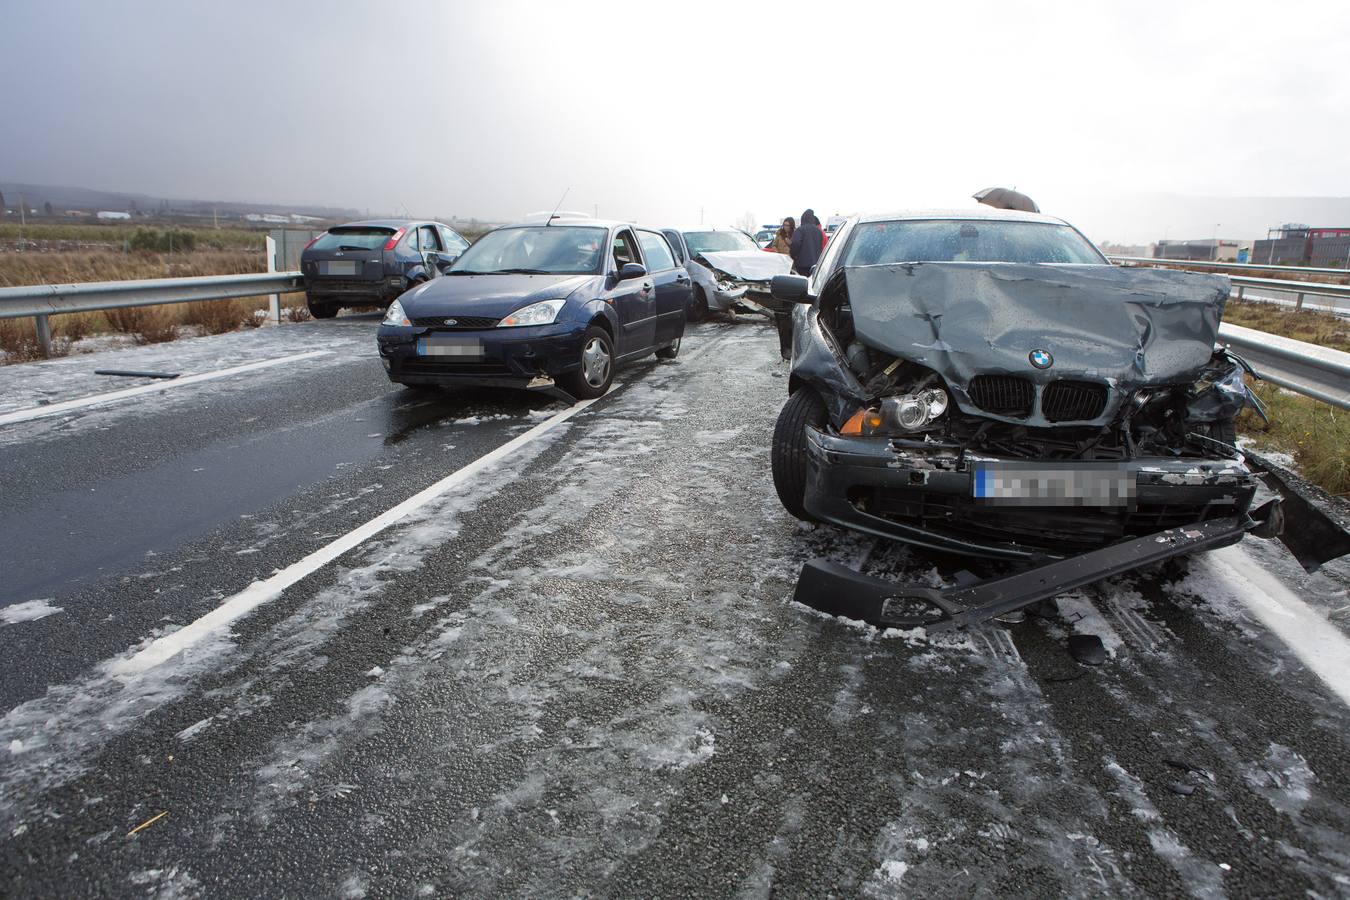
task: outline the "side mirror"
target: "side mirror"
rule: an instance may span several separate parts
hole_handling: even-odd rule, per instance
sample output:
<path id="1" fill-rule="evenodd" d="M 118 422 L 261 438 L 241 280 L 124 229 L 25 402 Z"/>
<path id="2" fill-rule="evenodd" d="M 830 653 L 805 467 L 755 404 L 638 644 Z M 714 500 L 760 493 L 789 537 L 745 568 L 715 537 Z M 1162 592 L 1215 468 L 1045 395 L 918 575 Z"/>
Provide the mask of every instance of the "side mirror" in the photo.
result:
<path id="1" fill-rule="evenodd" d="M 648 274 L 646 268 L 641 264 L 629 262 L 622 265 L 618 273 L 618 280 L 622 281 L 644 277 Z"/>
<path id="2" fill-rule="evenodd" d="M 793 274 L 779 274 L 772 277 L 770 292 L 772 297 L 781 301 L 799 303 L 808 303 L 812 300 L 807 293 L 809 282 L 806 277 Z"/>

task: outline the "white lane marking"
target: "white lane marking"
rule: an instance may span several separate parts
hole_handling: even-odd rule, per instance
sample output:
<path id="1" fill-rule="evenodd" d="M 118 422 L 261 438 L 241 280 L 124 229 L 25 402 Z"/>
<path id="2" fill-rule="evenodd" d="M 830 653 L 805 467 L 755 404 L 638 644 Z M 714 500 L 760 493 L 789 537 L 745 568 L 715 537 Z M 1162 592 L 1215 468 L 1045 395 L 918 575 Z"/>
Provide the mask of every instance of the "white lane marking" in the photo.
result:
<path id="1" fill-rule="evenodd" d="M 225 369 L 181 377 L 173 380 L 90 396 L 36 407 L 32 407 L 0 415 L 0 426 L 55 415 L 72 410 L 111 403 L 137 396 L 176 388 L 238 374 L 326 355 L 333 351 L 318 350 L 246 364 Z"/>
<path id="2" fill-rule="evenodd" d="M 590 406 L 596 400 L 583 400 L 553 416 L 325 546 L 262 581 L 257 581 L 227 599 L 217 608 L 175 632 L 155 640 L 133 656 L 110 666 L 113 673 L 132 675 L 151 669 L 279 596 L 283 591 L 425 505 L 477 475 Z"/>
<path id="3" fill-rule="evenodd" d="M 1350 640 L 1336 627 L 1243 551 L 1240 544 L 1211 552 L 1208 558 L 1229 585 L 1232 591 L 1260 621 L 1290 647 L 1303 663 L 1323 680 L 1346 703 L 1350 706 Z"/>

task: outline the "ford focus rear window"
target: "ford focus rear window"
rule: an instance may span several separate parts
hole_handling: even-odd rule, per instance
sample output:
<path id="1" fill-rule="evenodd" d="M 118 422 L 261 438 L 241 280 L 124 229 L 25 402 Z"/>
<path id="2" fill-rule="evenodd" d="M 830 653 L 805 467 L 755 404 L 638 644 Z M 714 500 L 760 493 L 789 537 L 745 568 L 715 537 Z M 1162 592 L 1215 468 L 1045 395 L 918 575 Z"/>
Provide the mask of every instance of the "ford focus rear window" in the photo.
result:
<path id="1" fill-rule="evenodd" d="M 391 228 L 337 228 L 331 230 L 322 236 L 312 245 L 311 250 L 377 250 L 382 248 L 384 244 L 394 232 Z"/>
<path id="2" fill-rule="evenodd" d="M 846 266 L 876 265 L 909 262 L 993 262 L 1083 264 L 1106 264 L 1104 258 L 1076 231 L 1070 227 L 1048 223 L 977 220 L 906 220 L 900 221 L 864 223 L 856 226 L 844 262 Z"/>

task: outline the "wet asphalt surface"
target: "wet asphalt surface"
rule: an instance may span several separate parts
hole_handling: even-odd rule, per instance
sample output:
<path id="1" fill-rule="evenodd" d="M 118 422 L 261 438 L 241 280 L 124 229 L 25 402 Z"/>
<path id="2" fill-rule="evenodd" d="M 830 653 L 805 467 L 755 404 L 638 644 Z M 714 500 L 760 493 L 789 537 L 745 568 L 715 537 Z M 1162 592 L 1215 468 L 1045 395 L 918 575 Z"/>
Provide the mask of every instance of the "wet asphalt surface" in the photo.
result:
<path id="1" fill-rule="evenodd" d="M 0 628 L 0 895 L 9 896 L 726 896 L 1066 895 L 1333 896 L 1350 894 L 1350 718 L 1344 705 L 1273 636 L 1205 593 L 1206 563 L 1192 560 L 1107 583 L 1062 600 L 1057 614 L 946 641 L 889 633 L 818 615 L 789 601 L 800 563 L 821 554 L 893 577 L 929 580 L 946 564 L 836 530 L 798 525 L 778 505 L 769 476 L 768 441 L 787 383 L 772 330 L 749 322 L 697 325 L 678 360 L 623 368 L 616 391 L 438 500 L 297 583 L 219 636 L 137 677 L 108 663 L 218 607 L 220 603 L 535 426 L 562 405 L 541 396 L 472 392 L 425 395 L 390 387 L 374 358 L 354 354 L 315 370 L 185 388 L 173 403 L 135 400 L 52 424 L 0 428 L 1 606 L 43 598 L 62 612 Z M 1101 669 L 1082 668 L 1063 652 L 1067 632 L 1086 623 L 1109 633 L 1114 654 Z M 370 327 L 341 319 L 313 329 Z"/>

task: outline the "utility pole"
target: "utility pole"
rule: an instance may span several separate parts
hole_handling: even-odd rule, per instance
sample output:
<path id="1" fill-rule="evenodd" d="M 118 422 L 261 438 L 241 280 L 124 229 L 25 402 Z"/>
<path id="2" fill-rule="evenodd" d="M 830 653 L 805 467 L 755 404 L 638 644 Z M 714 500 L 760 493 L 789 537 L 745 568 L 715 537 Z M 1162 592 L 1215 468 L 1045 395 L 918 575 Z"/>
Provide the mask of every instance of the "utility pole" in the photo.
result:
<path id="1" fill-rule="evenodd" d="M 26 227 L 26 199 L 23 194 L 19 194 L 19 202 L 21 218 L 21 223 L 19 239 L 19 251 L 23 252 L 25 248 L 24 231 Z"/>

